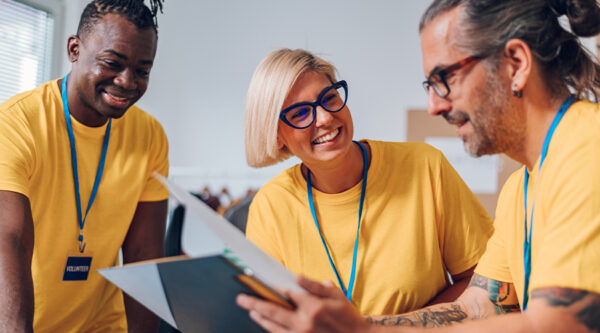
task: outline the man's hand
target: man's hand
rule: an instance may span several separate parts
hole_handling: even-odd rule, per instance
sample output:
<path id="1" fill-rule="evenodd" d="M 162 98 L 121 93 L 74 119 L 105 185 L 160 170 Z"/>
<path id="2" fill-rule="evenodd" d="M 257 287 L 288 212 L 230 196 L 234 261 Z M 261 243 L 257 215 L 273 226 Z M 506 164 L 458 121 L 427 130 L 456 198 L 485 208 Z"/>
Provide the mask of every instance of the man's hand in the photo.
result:
<path id="1" fill-rule="evenodd" d="M 474 319 L 481 319 L 508 312 L 519 311 L 517 298 L 512 284 L 488 279 L 475 274 L 471 280 L 469 286 L 456 302 L 438 304 L 406 314 L 371 317 L 364 320 L 359 315 L 340 290 L 331 283 L 321 284 L 301 277 L 298 282 L 309 293 L 288 292 L 284 293 L 298 306 L 295 310 L 287 310 L 272 303 L 244 295 L 238 296 L 237 304 L 250 311 L 250 317 L 268 331 L 274 332 L 352 332 L 395 331 L 405 331 L 398 326 L 429 327 L 445 326 L 468 321 Z M 394 330 L 390 326 L 396 326 Z"/>
<path id="2" fill-rule="evenodd" d="M 357 312 L 342 292 L 329 281 L 322 284 L 300 276 L 297 283 L 309 292 L 308 293 L 288 291 L 284 292 L 297 306 L 295 310 L 288 310 L 271 302 L 245 295 L 239 295 L 236 301 L 238 305 L 250 311 L 250 317 L 267 331 L 276 333 L 283 332 L 338 332 L 342 333 L 359 332 L 365 332 L 369 330 L 369 326 Z"/>

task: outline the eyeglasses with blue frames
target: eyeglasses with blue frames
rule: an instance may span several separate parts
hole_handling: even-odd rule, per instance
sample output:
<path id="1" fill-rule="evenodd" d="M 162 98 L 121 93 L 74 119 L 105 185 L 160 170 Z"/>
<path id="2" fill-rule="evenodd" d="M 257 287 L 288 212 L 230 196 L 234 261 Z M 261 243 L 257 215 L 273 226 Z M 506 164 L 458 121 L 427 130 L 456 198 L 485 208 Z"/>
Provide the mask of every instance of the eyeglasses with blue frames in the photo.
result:
<path id="1" fill-rule="evenodd" d="M 291 105 L 280 112 L 280 118 L 283 122 L 292 127 L 298 129 L 303 129 L 312 125 L 316 118 L 316 108 L 319 106 L 325 110 L 332 113 L 337 112 L 343 109 L 347 102 L 348 88 L 346 81 L 342 80 L 324 89 L 319 95 L 315 102 L 303 102 Z"/>
<path id="2" fill-rule="evenodd" d="M 463 59 L 456 63 L 446 67 L 434 69 L 427 79 L 422 84 L 427 94 L 429 94 L 429 87 L 433 88 L 434 92 L 440 97 L 445 98 L 450 94 L 450 88 L 447 82 L 448 78 L 457 71 L 471 63 L 475 61 L 482 60 L 486 56 L 477 56 L 473 55 Z"/>

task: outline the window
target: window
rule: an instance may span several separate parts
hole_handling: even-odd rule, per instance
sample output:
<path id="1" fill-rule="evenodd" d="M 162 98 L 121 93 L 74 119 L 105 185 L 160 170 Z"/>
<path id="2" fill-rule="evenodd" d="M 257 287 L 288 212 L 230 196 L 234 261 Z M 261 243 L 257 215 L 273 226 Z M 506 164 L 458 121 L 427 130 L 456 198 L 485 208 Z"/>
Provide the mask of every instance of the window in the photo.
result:
<path id="1" fill-rule="evenodd" d="M 52 49 L 52 41 L 54 20 L 49 13 L 13 0 L 0 0 L 0 104 L 12 96 L 21 92 L 33 89 L 42 83 L 50 79 L 50 73 Z"/>

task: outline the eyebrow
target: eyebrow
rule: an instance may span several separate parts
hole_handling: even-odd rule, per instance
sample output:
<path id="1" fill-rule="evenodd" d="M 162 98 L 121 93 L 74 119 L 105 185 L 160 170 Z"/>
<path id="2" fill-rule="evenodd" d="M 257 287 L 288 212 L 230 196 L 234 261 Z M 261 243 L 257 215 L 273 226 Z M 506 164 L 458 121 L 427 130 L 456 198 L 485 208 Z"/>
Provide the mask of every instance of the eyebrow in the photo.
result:
<path id="1" fill-rule="evenodd" d="M 438 73 L 443 70 L 446 66 L 442 66 L 438 65 L 431 70 L 427 76 L 427 78 L 429 78 L 433 75 Z"/>
<path id="2" fill-rule="evenodd" d="M 112 49 L 107 49 L 102 52 L 110 53 L 114 55 L 123 60 L 128 60 L 128 58 L 127 56 Z M 154 61 L 150 60 L 143 60 L 140 62 L 144 65 L 152 65 Z"/>

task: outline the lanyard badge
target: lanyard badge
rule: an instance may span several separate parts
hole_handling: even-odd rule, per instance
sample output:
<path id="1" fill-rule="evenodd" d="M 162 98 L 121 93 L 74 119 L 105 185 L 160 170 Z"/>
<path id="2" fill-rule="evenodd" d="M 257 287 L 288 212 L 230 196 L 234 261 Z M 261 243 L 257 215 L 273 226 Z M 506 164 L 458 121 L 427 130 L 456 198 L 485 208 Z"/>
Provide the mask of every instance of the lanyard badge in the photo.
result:
<path id="1" fill-rule="evenodd" d="M 562 119 L 567 110 L 575 100 L 575 96 L 571 95 L 565 101 L 557 113 L 546 135 L 541 154 L 539 167 L 538 168 L 538 173 L 531 212 L 531 216 L 529 220 L 529 232 L 528 234 L 527 221 L 527 200 L 529 177 L 529 173 L 526 167 L 524 171 L 524 243 L 523 247 L 524 265 L 524 270 L 525 274 L 524 279 L 524 286 L 522 308 L 524 312 L 527 308 L 529 293 L 529 284 L 531 272 L 531 243 L 533 224 L 535 202 L 537 191 L 537 185 L 540 182 L 542 166 L 547 155 L 549 145 L 555 130 Z"/>
<path id="2" fill-rule="evenodd" d="M 92 256 L 83 256 L 78 252 L 67 256 L 67 259 L 63 276 L 62 281 L 86 281 L 88 277 L 89 272 L 91 269 Z"/>
<path id="3" fill-rule="evenodd" d="M 104 138 L 102 151 L 96 175 L 87 208 L 84 215 L 82 213 L 77 163 L 77 158 L 74 134 L 73 131 L 67 97 L 67 86 L 68 74 L 63 78 L 62 85 L 62 100 L 65 120 L 70 144 L 71 156 L 77 211 L 79 230 L 78 240 L 79 244 L 78 250 L 81 255 L 84 252 L 86 244 L 83 237 L 83 229 L 85 224 L 85 220 L 95 199 L 104 168 L 110 133 L 112 119 L 109 119 Z M 72 256 L 68 256 L 63 277 L 63 281 L 87 280 L 88 273 L 91 266 L 92 257 Z"/>
<path id="4" fill-rule="evenodd" d="M 352 294 L 355 280 L 357 253 L 362 212 L 366 190 L 367 178 L 369 163 L 366 149 L 363 144 L 357 141 L 353 141 L 360 146 L 363 156 L 363 173 L 361 193 L 358 215 L 358 222 L 354 247 L 353 256 L 350 278 L 347 289 L 344 285 L 337 269 L 332 259 L 328 248 L 322 234 L 316 214 L 312 193 L 311 178 L 310 170 L 307 167 L 307 186 L 308 200 L 313 218 L 318 232 L 329 260 L 331 266 L 336 276 L 339 285 L 349 301 L 352 301 Z"/>

